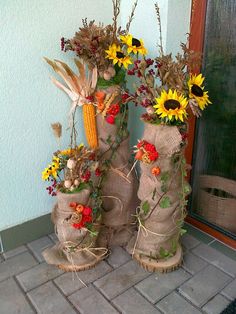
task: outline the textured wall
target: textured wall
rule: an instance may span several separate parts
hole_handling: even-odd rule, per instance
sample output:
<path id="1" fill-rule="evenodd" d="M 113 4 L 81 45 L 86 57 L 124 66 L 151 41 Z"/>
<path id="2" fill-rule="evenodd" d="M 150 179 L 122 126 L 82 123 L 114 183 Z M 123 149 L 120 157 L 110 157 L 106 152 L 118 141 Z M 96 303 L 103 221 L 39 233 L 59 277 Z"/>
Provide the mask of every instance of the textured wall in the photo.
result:
<path id="1" fill-rule="evenodd" d="M 52 58 L 60 58 L 71 64 L 71 55 L 60 52 L 60 38 L 64 36 L 70 38 L 81 24 L 81 18 L 101 20 L 105 23 L 110 22 L 112 11 L 111 0 L 5 0 L 0 2 L 0 38 L 1 42 L 0 57 L 0 109 L 0 144 L 1 148 L 0 161 L 2 178 L 0 192 L 0 231 L 7 228 L 50 212 L 54 200 L 48 196 L 45 190 L 46 185 L 41 180 L 41 172 L 50 160 L 52 152 L 58 148 L 50 129 L 50 123 L 60 121 L 65 127 L 67 123 L 66 114 L 69 108 L 70 100 L 50 82 L 49 77 L 53 73 L 42 60 L 43 55 Z M 163 39 L 164 49 L 172 48 L 177 49 L 176 45 L 188 30 L 189 8 L 190 0 L 161 0 L 159 3 L 162 17 Z M 131 33 L 144 39 L 151 56 L 155 56 L 158 37 L 156 19 L 154 11 L 154 0 L 139 0 L 136 16 L 131 28 Z M 132 130 L 132 145 L 142 135 L 142 123 L 137 124 L 140 112 L 131 107 L 130 120 L 130 126 Z M 124 25 L 132 5 L 132 0 L 122 0 L 121 19 Z M 78 115 L 78 126 L 81 131 L 79 135 L 82 142 L 84 138 L 80 115 Z M 68 132 L 64 131 L 64 137 L 62 147 L 68 144 Z"/>
<path id="2" fill-rule="evenodd" d="M 21 223 L 49 212 L 55 200 L 48 196 L 45 190 L 46 184 L 41 181 L 41 172 L 50 160 L 52 152 L 56 150 L 57 146 L 50 128 L 50 123 L 60 121 L 67 127 L 66 114 L 69 108 L 70 100 L 50 82 L 49 75 L 53 74 L 48 65 L 42 61 L 42 57 L 59 58 L 69 62 L 71 56 L 60 51 L 60 40 L 62 36 L 71 37 L 81 24 L 81 18 L 86 17 L 103 21 L 106 23 L 111 21 L 112 6 L 110 0 L 5 0 L 0 2 L 0 39 L 1 43 L 0 56 L 0 106 L 1 110 L 0 117 L 0 144 L 1 148 L 0 161 L 2 181 L 0 191 L 0 230 Z M 79 122 L 81 139 L 83 139 L 83 132 L 80 120 Z M 65 137 L 64 144 L 68 144 L 68 137 Z"/>

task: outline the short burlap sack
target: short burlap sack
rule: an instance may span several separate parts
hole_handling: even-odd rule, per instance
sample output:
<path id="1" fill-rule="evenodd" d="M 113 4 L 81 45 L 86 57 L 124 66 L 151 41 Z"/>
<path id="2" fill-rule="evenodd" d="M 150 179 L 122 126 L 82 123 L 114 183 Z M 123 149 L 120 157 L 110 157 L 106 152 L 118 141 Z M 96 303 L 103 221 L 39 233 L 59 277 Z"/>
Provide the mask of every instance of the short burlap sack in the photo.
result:
<path id="1" fill-rule="evenodd" d="M 126 245 L 132 236 L 135 229 L 135 210 L 138 204 L 137 192 L 138 184 L 134 170 L 130 172 L 132 166 L 129 162 L 130 155 L 129 138 L 127 135 L 121 142 L 112 160 L 110 169 L 102 186 L 103 205 L 104 209 L 102 216 L 103 226 L 101 229 L 98 241 L 99 245 L 102 246 L 108 247 L 116 245 Z M 116 125 L 107 123 L 100 113 L 97 116 L 97 126 L 99 141 L 99 149 L 103 160 L 110 159 L 111 151 L 107 142 L 108 136 L 112 142 L 116 137 L 118 129 Z M 119 87 L 112 87 L 106 90 L 107 93 L 111 93 Z M 116 103 L 120 101 L 120 95 L 113 101 Z"/>
<path id="2" fill-rule="evenodd" d="M 47 263 L 55 265 L 67 271 L 76 271 L 88 269 L 94 266 L 106 256 L 107 250 L 106 248 L 97 247 L 97 236 L 92 237 L 86 228 L 77 229 L 73 227 L 73 216 L 74 210 L 69 205 L 72 201 L 84 205 L 88 205 L 90 193 L 90 189 L 85 189 L 80 192 L 72 194 L 61 193 L 59 190 L 57 193 L 57 203 L 54 207 L 52 214 L 52 220 L 55 226 L 55 232 L 59 241 L 54 247 L 46 249 L 43 253 L 43 255 Z M 100 224 L 95 224 L 95 227 L 99 232 Z"/>
<path id="3" fill-rule="evenodd" d="M 180 170 L 176 170 L 173 163 L 173 156 L 176 154 L 181 154 L 181 146 L 182 138 L 177 126 L 155 125 L 145 123 L 144 133 L 142 139 L 155 146 L 159 154 L 158 158 L 154 163 L 148 164 L 141 161 L 141 175 L 138 196 L 141 201 L 141 209 L 145 202 L 150 205 L 150 210 L 139 225 L 137 236 L 133 243 L 133 257 L 146 269 L 150 271 L 170 271 L 176 268 L 181 264 L 182 258 L 182 252 L 179 240 L 179 232 L 178 221 L 182 215 L 179 204 L 179 194 L 181 191 L 181 175 Z M 167 172 L 171 177 L 168 183 L 168 191 L 163 192 L 162 187 L 161 175 Z M 160 202 L 166 196 L 170 202 L 169 206 L 160 207 Z M 152 174 L 152 168 L 159 166 L 161 173 L 160 175 L 156 176 Z"/>

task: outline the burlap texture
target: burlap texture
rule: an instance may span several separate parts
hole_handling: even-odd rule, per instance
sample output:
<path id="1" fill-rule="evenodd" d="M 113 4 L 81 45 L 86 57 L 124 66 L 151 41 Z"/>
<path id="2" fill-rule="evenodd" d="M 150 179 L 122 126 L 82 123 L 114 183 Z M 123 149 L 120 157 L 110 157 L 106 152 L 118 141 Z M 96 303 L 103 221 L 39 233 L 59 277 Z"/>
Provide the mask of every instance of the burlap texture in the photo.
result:
<path id="1" fill-rule="evenodd" d="M 130 239 L 135 229 L 135 210 L 138 204 L 137 192 L 138 184 L 136 176 L 134 171 L 131 172 L 127 178 L 127 174 L 130 172 L 131 166 L 128 161 L 130 156 L 129 137 L 128 137 L 122 141 L 112 160 L 111 167 L 102 186 L 103 204 L 104 210 L 102 216 L 103 226 L 100 233 L 98 241 L 100 246 L 104 246 L 125 245 Z M 99 141 L 99 148 L 102 156 L 102 160 L 109 159 L 111 155 L 111 151 L 109 151 L 109 146 L 106 142 L 109 135 L 111 140 L 115 139 L 117 132 L 117 128 L 116 124 L 110 124 L 105 121 L 101 114 L 97 114 L 97 126 Z M 114 103 L 120 100 L 120 96 L 117 96 L 113 103 Z M 105 92 L 110 92 L 117 87 L 113 87 Z"/>
<path id="2" fill-rule="evenodd" d="M 59 190 L 57 193 L 57 203 L 54 207 L 52 214 L 52 219 L 55 226 L 55 232 L 60 242 L 52 248 L 46 249 L 43 253 L 44 258 L 48 264 L 59 265 L 69 265 L 80 266 L 94 264 L 96 260 L 98 260 L 106 253 L 106 249 L 96 249 L 96 237 L 91 237 L 89 233 L 85 228 L 79 229 L 74 228 L 70 220 L 75 210 L 68 205 L 72 202 L 76 202 L 87 206 L 89 202 L 90 191 L 89 189 L 85 189 L 78 193 L 70 194 L 61 193 Z M 76 250 L 72 253 L 69 249 L 70 246 L 76 246 Z M 99 230 L 100 226 L 98 224 L 94 226 Z"/>
<path id="3" fill-rule="evenodd" d="M 164 195 L 169 197 L 171 206 L 167 208 L 162 208 L 158 204 L 149 216 L 148 213 L 143 223 L 144 227 L 140 226 L 134 246 L 133 251 L 134 255 L 140 253 L 146 256 L 151 256 L 155 258 L 160 258 L 160 249 L 162 248 L 168 251 L 173 250 L 173 240 L 178 247 L 179 237 L 179 229 L 177 225 L 177 222 L 181 216 L 179 195 L 181 191 L 181 175 L 180 170 L 175 172 L 172 158 L 174 153 L 179 153 L 181 150 L 180 146 L 182 139 L 181 135 L 177 127 L 173 126 L 159 125 L 154 125 L 145 123 L 144 133 L 142 138 L 152 144 L 154 144 L 159 154 L 158 160 L 152 164 L 148 164 L 141 162 L 141 172 L 140 183 L 138 192 L 138 196 L 141 201 L 141 206 L 146 200 L 149 204 L 151 209 L 155 206 L 163 193 L 161 190 L 161 175 L 155 176 L 151 173 L 151 169 L 156 166 L 160 167 L 162 173 L 166 172 L 170 173 L 170 176 L 174 175 L 168 186 L 168 192 Z M 155 197 L 153 197 L 153 191 L 156 189 Z"/>

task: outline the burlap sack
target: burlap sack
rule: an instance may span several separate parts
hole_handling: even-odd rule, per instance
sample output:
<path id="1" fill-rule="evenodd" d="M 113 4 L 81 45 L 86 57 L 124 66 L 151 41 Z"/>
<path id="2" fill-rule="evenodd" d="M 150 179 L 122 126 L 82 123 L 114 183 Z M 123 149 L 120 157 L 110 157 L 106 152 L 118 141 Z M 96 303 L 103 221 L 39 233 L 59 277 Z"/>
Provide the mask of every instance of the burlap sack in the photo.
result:
<path id="1" fill-rule="evenodd" d="M 92 267 L 104 257 L 107 251 L 105 248 L 97 248 L 96 245 L 97 237 L 91 237 L 90 233 L 85 228 L 77 229 L 72 226 L 71 218 L 75 210 L 68 205 L 72 202 L 76 202 L 87 206 L 89 202 L 90 189 L 85 189 L 80 192 L 73 194 L 66 194 L 59 191 L 57 193 L 57 203 L 54 207 L 52 214 L 52 219 L 55 226 L 55 232 L 59 241 L 53 248 L 46 249 L 43 253 L 45 259 L 48 264 L 52 264 L 69 271 L 72 270 L 83 270 Z M 95 226 L 98 232 L 101 224 L 94 225 Z M 77 247 L 74 249 L 71 247 Z"/>
<path id="2" fill-rule="evenodd" d="M 174 256 L 178 250 L 178 255 L 182 259 L 180 252 L 179 233 L 179 227 L 177 223 L 181 216 L 179 193 L 181 192 L 181 171 L 174 168 L 173 155 L 177 153 L 181 153 L 181 147 L 182 137 L 177 127 L 173 126 L 160 125 L 156 126 L 151 124 L 145 123 L 144 133 L 142 138 L 155 146 L 159 154 L 157 161 L 151 164 L 141 162 L 141 175 L 138 196 L 141 201 L 141 207 L 144 202 L 148 202 L 150 209 L 155 209 L 146 216 L 140 225 L 138 233 L 133 245 L 133 255 L 142 265 L 142 258 L 144 258 L 144 263 L 153 260 L 158 263 L 163 259 L 163 252 L 171 252 L 170 256 L 174 262 L 178 263 L 180 261 L 175 261 Z M 161 176 L 154 176 L 151 171 L 154 166 L 160 167 L 162 173 L 169 172 L 172 177 L 168 185 L 168 192 L 163 196 Z M 160 207 L 160 198 L 165 196 L 169 197 L 171 206 L 165 208 Z M 145 267 L 150 270 L 155 270 L 153 262 L 151 267 Z M 152 195 L 154 190 L 156 191 L 155 196 Z M 159 205 L 155 206 L 159 200 Z"/>
<path id="3" fill-rule="evenodd" d="M 137 191 L 138 185 L 136 176 L 134 171 L 130 172 L 132 166 L 128 161 L 130 157 L 129 136 L 123 139 L 112 160 L 111 167 L 102 186 L 103 203 L 104 211 L 102 215 L 103 226 L 100 232 L 98 242 L 100 246 L 126 245 L 132 236 L 133 232 L 135 229 L 135 210 L 138 204 Z M 103 161 L 111 157 L 111 152 L 107 143 L 108 136 L 110 136 L 111 141 L 115 139 L 117 132 L 117 125 L 107 123 L 100 113 L 97 116 L 97 126 L 99 141 L 99 147 Z M 119 87 L 112 87 L 105 91 L 110 93 L 110 92 Z M 119 94 L 113 103 L 117 102 L 121 99 Z"/>

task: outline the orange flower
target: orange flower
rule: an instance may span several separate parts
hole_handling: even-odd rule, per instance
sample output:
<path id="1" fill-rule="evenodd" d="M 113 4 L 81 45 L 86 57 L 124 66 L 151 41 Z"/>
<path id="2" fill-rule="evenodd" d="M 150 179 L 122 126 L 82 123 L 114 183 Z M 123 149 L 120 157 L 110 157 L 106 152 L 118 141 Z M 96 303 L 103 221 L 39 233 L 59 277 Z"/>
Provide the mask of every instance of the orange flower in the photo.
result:
<path id="1" fill-rule="evenodd" d="M 151 171 L 152 174 L 156 176 L 158 176 L 159 175 L 161 171 L 159 167 L 153 167 Z"/>
<path id="2" fill-rule="evenodd" d="M 106 93 L 102 91 L 98 91 L 95 93 L 95 97 L 98 102 L 103 102 L 105 98 Z"/>
<path id="3" fill-rule="evenodd" d="M 82 204 L 78 204 L 75 209 L 78 213 L 82 213 L 84 209 L 84 206 Z"/>

